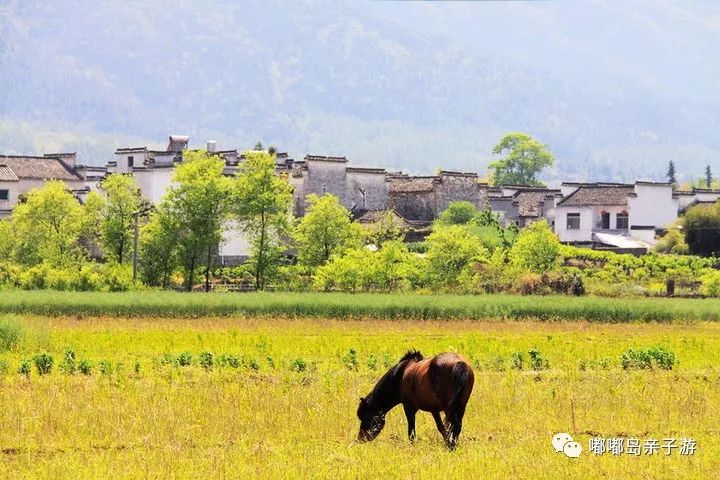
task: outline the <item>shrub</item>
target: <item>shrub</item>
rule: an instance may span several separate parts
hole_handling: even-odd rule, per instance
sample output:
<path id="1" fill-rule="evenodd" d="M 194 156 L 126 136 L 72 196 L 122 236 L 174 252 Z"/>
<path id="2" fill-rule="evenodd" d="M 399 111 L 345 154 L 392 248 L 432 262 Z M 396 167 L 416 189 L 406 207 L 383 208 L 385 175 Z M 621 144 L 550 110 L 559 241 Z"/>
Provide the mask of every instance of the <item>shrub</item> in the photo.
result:
<path id="1" fill-rule="evenodd" d="M 93 365 L 91 361 L 84 359 L 79 362 L 77 366 L 78 371 L 83 375 L 87 376 L 92 374 Z"/>
<path id="2" fill-rule="evenodd" d="M 515 289 L 519 293 L 525 295 L 539 294 L 542 293 L 544 285 L 540 274 L 532 272 L 527 272 L 519 277 Z"/>
<path id="3" fill-rule="evenodd" d="M 251 370 L 258 371 L 260 370 L 260 364 L 258 360 L 255 358 L 251 358 L 248 364 L 248 365 Z"/>
<path id="4" fill-rule="evenodd" d="M 24 334 L 24 331 L 22 327 L 18 322 L 11 318 L 4 318 L 0 323 L 0 351 L 7 351 L 15 348 L 19 345 L 20 341 Z"/>
<path id="5" fill-rule="evenodd" d="M 201 353 L 199 357 L 199 363 L 202 368 L 206 370 L 212 370 L 214 361 L 212 353 L 207 351 Z"/>
<path id="6" fill-rule="evenodd" d="M 0 359 L 0 375 L 5 375 L 9 372 L 10 368 L 10 362 L 4 359 Z"/>
<path id="7" fill-rule="evenodd" d="M 297 372 L 302 372 L 306 371 L 307 367 L 307 363 L 304 359 L 300 358 L 295 358 L 297 359 L 292 360 L 291 365 L 290 367 L 292 371 Z"/>
<path id="8" fill-rule="evenodd" d="M 377 358 L 374 354 L 370 354 L 368 357 L 367 362 L 368 368 L 373 371 L 376 370 L 377 366 Z"/>
<path id="9" fill-rule="evenodd" d="M 31 371 L 31 360 L 29 359 L 23 359 L 21 361 L 17 371 L 19 374 L 24 375 L 29 378 Z"/>
<path id="10" fill-rule="evenodd" d="M 630 349 L 621 356 L 621 365 L 624 370 L 639 369 L 652 369 L 656 367 L 665 370 L 671 370 L 675 363 L 675 356 L 673 352 L 667 351 L 661 347 L 652 347 L 646 350 L 638 349 Z"/>
<path id="11" fill-rule="evenodd" d="M 522 352 L 513 352 L 511 355 L 511 362 L 512 368 L 514 368 L 518 370 L 522 370 L 523 368 L 524 356 Z"/>
<path id="12" fill-rule="evenodd" d="M 540 351 L 536 349 L 532 349 L 528 351 L 530 359 L 530 365 L 533 370 L 539 370 L 548 369 L 549 365 L 548 361 L 541 356 Z"/>
<path id="13" fill-rule="evenodd" d="M 266 361 L 267 361 L 270 368 L 274 369 L 275 367 L 275 365 L 274 360 L 272 356 L 268 354 L 266 357 Z"/>
<path id="14" fill-rule="evenodd" d="M 191 353 L 189 352 L 183 352 L 178 355 L 176 359 L 176 363 L 177 365 L 182 367 L 189 366 L 192 364 L 193 358 Z"/>
<path id="15" fill-rule="evenodd" d="M 487 260 L 489 256 L 488 250 L 484 248 L 478 239 L 470 233 L 468 227 L 453 225 L 434 229 L 433 233 L 427 237 L 428 250 L 426 255 L 428 271 L 428 276 L 432 286 L 439 288 L 457 286 L 461 275 L 465 269 L 469 269 L 475 262 Z"/>
<path id="16" fill-rule="evenodd" d="M 720 271 L 716 270 L 711 270 L 704 274 L 700 279 L 701 282 L 700 291 L 702 295 L 710 297 L 720 297 Z"/>
<path id="17" fill-rule="evenodd" d="M 112 374 L 113 370 L 113 366 L 111 362 L 107 360 L 101 360 L 98 365 L 98 368 L 101 374 L 105 375 L 109 375 Z"/>
<path id="18" fill-rule="evenodd" d="M 77 368 L 76 361 L 76 357 L 75 353 L 72 349 L 68 349 L 65 353 L 62 361 L 59 366 L 61 372 L 67 374 L 75 374 Z"/>
<path id="19" fill-rule="evenodd" d="M 39 375 L 43 375 L 50 374 L 53 368 L 54 360 L 52 356 L 46 353 L 42 353 L 35 356 L 33 359 L 37 371 Z"/>
<path id="20" fill-rule="evenodd" d="M 352 348 L 342 357 L 342 361 L 349 370 L 353 370 L 358 371 L 359 362 L 357 357 L 357 353 L 355 349 Z"/>
<path id="21" fill-rule="evenodd" d="M 224 361 L 229 367 L 234 368 L 236 369 L 241 367 L 242 365 L 242 361 L 240 357 L 236 355 L 227 355 L 225 356 L 224 357 Z"/>
<path id="22" fill-rule="evenodd" d="M 550 228 L 545 220 L 540 220 L 521 230 L 514 244 L 510 249 L 509 256 L 512 263 L 518 267 L 540 273 L 551 270 L 557 265 L 560 251 L 560 244 L 557 238 Z"/>

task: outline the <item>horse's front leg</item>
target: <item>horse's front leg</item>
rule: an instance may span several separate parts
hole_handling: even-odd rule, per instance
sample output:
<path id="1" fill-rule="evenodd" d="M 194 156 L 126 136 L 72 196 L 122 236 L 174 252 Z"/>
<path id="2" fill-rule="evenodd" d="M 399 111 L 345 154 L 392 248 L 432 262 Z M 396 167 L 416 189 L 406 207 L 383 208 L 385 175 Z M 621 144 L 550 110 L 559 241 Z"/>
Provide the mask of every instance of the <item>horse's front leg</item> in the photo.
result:
<path id="1" fill-rule="evenodd" d="M 405 404 L 403 405 L 408 424 L 408 436 L 411 442 L 415 442 L 414 441 L 416 437 L 415 426 L 415 422 L 417 410 L 412 407 Z"/>

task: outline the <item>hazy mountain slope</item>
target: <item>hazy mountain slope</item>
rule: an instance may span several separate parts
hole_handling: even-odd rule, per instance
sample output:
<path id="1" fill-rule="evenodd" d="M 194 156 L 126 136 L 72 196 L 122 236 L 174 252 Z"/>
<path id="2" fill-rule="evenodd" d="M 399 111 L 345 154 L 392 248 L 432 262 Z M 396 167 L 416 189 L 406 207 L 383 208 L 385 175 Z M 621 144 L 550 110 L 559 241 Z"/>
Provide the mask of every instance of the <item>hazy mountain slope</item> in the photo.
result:
<path id="1" fill-rule="evenodd" d="M 226 1 L 98 1 L 9 1 L 0 8 L 0 151 L 56 148 L 79 151 L 96 164 L 107 159 L 116 145 L 131 142 L 162 144 L 167 133 L 189 133 L 197 144 L 212 137 L 225 146 L 250 147 L 258 138 L 299 155 L 306 152 L 346 154 L 355 161 L 427 173 L 437 167 L 484 171 L 492 144 L 507 130 L 525 130 L 550 144 L 558 159 L 558 168 L 549 175 L 601 178 L 662 175 L 668 158 L 697 175 L 708 161 L 720 172 L 720 137 L 718 133 L 720 74 L 710 46 L 720 44 L 720 33 L 711 7 L 698 6 L 692 12 L 664 3 L 582 3 L 472 3 L 358 2 Z"/>

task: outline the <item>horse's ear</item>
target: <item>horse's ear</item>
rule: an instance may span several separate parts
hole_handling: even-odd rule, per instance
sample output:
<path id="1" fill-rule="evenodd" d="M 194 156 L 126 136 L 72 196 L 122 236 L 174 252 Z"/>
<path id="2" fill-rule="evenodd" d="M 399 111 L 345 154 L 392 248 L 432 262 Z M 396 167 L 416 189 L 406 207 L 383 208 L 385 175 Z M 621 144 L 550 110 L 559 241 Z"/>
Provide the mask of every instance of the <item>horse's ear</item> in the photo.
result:
<path id="1" fill-rule="evenodd" d="M 360 404 L 365 404 L 366 402 L 366 401 L 365 397 L 360 397 Z"/>

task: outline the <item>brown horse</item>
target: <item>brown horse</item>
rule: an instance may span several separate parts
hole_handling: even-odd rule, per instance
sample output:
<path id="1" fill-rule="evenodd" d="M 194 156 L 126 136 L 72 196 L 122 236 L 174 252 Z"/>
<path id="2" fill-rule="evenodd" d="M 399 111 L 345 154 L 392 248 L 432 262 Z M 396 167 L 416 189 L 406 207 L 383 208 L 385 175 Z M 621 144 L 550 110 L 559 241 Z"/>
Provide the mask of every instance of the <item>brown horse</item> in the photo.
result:
<path id="1" fill-rule="evenodd" d="M 470 364 L 454 353 L 444 353 L 429 359 L 424 359 L 420 352 L 410 351 L 378 381 L 371 393 L 360 399 L 357 415 L 361 422 L 358 441 L 370 441 L 377 437 L 384 426 L 386 413 L 399 404 L 403 405 L 408 423 L 408 436 L 412 442 L 415 438 L 415 417 L 418 410 L 431 412 L 437 427 L 450 450 L 454 449 L 461 431 L 466 405 L 471 394 L 474 382 L 474 374 Z M 445 422 L 441 421 L 440 411 L 445 412 Z"/>

